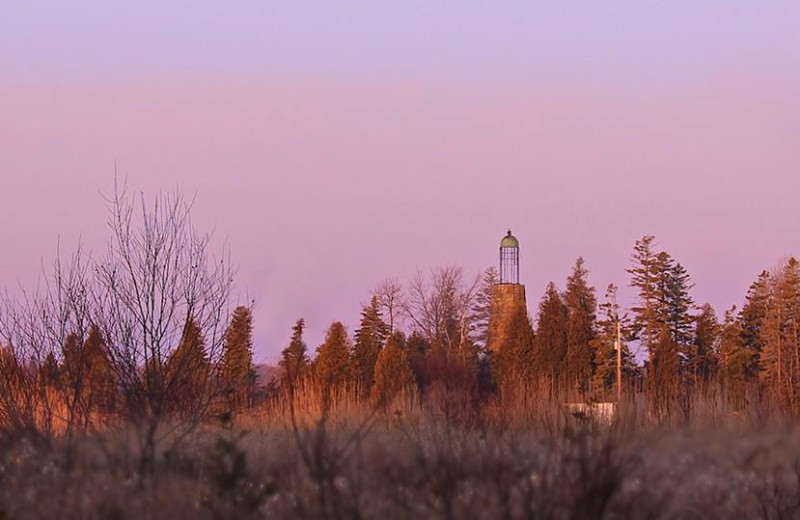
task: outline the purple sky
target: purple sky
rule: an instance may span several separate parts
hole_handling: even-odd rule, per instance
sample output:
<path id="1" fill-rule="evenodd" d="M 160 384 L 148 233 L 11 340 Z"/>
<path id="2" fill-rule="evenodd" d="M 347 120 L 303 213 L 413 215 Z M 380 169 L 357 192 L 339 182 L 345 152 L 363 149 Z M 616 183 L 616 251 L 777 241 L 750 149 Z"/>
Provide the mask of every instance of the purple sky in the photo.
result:
<path id="1" fill-rule="evenodd" d="M 60 241 L 66 251 L 82 236 L 88 248 L 101 249 L 106 235 L 103 194 L 111 189 L 115 159 L 132 188 L 150 193 L 175 187 L 197 196 L 196 223 L 229 241 L 239 271 L 237 297 L 256 300 L 257 359 L 274 360 L 286 344 L 295 318 L 306 317 L 309 348 L 315 349 L 330 321 L 341 319 L 353 330 L 361 303 L 382 277 L 410 278 L 416 270 L 454 262 L 473 274 L 496 261 L 498 241 L 510 225 L 522 243 L 522 276 L 532 312 L 549 279 L 562 284 L 576 256 L 584 255 L 599 294 L 610 281 L 622 286 L 624 300 L 632 297 L 625 272 L 634 240 L 648 232 L 688 268 L 696 283 L 695 300 L 714 304 L 719 314 L 740 299 L 758 272 L 800 249 L 800 5 L 794 0 L 678 2 L 508 2 L 501 6 L 484 2 L 331 2 L 319 3 L 244 1 L 35 2 L 10 0 L 0 20 L 0 287 L 32 286 Z"/>

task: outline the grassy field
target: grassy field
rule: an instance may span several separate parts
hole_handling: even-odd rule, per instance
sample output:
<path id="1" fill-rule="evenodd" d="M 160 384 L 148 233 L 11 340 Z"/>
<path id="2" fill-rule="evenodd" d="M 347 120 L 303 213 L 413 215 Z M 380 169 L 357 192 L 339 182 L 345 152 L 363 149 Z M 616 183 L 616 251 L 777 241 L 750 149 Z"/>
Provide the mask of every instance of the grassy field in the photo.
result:
<path id="1" fill-rule="evenodd" d="M 152 469 L 143 475 L 137 468 L 135 435 L 124 427 L 71 439 L 24 436 L 4 438 L 0 455 L 0 519 L 45 518 L 73 519 L 280 518 L 791 518 L 800 517 L 800 431 L 789 423 L 716 413 L 711 406 L 696 411 L 693 421 L 650 424 L 631 410 L 607 425 L 554 408 L 537 414 L 547 420 L 500 410 L 473 419 L 438 408 L 405 405 L 386 414 L 350 407 L 322 415 L 312 410 L 293 418 L 284 410 L 268 409 L 197 428 L 186 438 L 178 439 L 165 429 Z"/>

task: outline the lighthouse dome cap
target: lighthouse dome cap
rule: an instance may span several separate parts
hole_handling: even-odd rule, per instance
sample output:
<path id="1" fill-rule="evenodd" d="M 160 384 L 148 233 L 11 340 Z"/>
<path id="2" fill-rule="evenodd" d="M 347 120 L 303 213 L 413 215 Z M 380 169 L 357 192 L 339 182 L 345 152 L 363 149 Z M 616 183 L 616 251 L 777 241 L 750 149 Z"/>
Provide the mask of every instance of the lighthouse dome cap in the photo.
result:
<path id="1" fill-rule="evenodd" d="M 501 241 L 500 246 L 502 248 L 519 248 L 519 243 L 516 237 L 513 236 L 510 228 L 507 233 Z"/>

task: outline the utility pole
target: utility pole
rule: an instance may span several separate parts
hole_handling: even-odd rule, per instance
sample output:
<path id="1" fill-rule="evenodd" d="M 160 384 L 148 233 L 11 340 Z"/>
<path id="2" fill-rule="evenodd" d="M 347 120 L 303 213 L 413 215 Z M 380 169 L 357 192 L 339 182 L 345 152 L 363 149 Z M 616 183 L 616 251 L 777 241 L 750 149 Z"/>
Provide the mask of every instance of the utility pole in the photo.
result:
<path id="1" fill-rule="evenodd" d="M 617 400 L 617 406 L 621 406 L 622 390 L 622 361 L 621 338 L 621 327 L 618 315 L 616 321 L 616 340 L 615 344 L 617 357 L 616 358 L 616 366 Z"/>

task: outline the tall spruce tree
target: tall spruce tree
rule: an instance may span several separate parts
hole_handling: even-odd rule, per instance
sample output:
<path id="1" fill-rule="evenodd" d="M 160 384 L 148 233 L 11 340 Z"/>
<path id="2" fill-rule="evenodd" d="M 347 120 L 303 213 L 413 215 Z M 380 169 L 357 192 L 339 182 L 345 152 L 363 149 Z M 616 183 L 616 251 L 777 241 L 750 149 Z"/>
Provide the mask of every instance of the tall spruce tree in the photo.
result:
<path id="1" fill-rule="evenodd" d="M 504 336 L 504 342 L 500 343 L 493 348 L 489 362 L 493 378 L 499 387 L 500 391 L 506 393 L 512 392 L 516 389 L 524 390 L 523 386 L 532 383 L 535 369 L 534 348 L 534 335 L 532 326 L 529 318 L 523 307 L 518 306 L 509 323 L 509 333 Z"/>
<path id="2" fill-rule="evenodd" d="M 763 382 L 775 402 L 783 407 L 792 411 L 800 411 L 800 382 L 798 372 L 800 364 L 800 263 L 795 258 L 791 258 L 771 276 L 767 291 L 766 306 L 767 311 L 760 329 L 762 348 L 759 359 Z"/>
<path id="3" fill-rule="evenodd" d="M 786 361 L 787 371 L 786 379 L 788 407 L 794 413 L 800 412 L 800 263 L 795 257 L 791 257 L 783 266 L 780 283 L 777 288 L 777 292 L 784 315 L 783 335 L 786 348 Z"/>
<path id="4" fill-rule="evenodd" d="M 421 389 L 424 391 L 429 382 L 428 379 L 426 362 L 432 349 L 431 345 L 425 337 L 417 331 L 413 331 L 407 339 L 403 341 L 408 360 L 410 364 L 416 380 Z"/>
<path id="5" fill-rule="evenodd" d="M 60 372 L 57 360 L 53 352 L 52 351 L 47 353 L 44 361 L 39 370 L 39 377 L 41 382 L 47 386 L 51 387 L 60 388 Z"/>
<path id="6" fill-rule="evenodd" d="M 760 273 L 757 279 L 749 287 L 744 306 L 738 316 L 741 326 L 743 346 L 751 351 L 757 360 L 764 346 L 764 335 L 762 331 L 771 301 L 771 274 L 765 270 Z"/>
<path id="7" fill-rule="evenodd" d="M 185 324 L 179 345 L 167 358 L 164 370 L 167 406 L 182 412 L 191 412 L 196 408 L 204 394 L 210 373 L 208 357 L 202 332 L 193 318 L 189 316 Z"/>
<path id="8" fill-rule="evenodd" d="M 485 350 L 488 344 L 489 338 L 489 324 L 490 318 L 492 289 L 499 281 L 499 273 L 495 267 L 490 267 L 484 271 L 478 290 L 475 297 L 475 301 L 471 309 L 470 323 L 472 328 L 470 336 L 472 340 L 479 350 Z"/>
<path id="9" fill-rule="evenodd" d="M 604 301 L 600 306 L 600 318 L 597 323 L 598 333 L 592 344 L 595 352 L 596 368 L 594 376 L 594 388 L 597 393 L 597 398 L 603 400 L 609 399 L 617 382 L 617 327 L 619 322 L 620 332 L 620 339 L 622 351 L 621 358 L 621 369 L 623 382 L 630 379 L 635 370 L 635 362 L 625 340 L 629 335 L 629 322 L 626 316 L 620 314 L 620 308 L 617 298 L 618 287 L 611 283 L 606 290 Z"/>
<path id="10" fill-rule="evenodd" d="M 348 383 L 352 381 L 352 366 L 350 356 L 351 348 L 346 329 L 341 322 L 334 322 L 328 329 L 324 343 L 318 348 L 316 357 L 313 364 L 316 381 L 325 395 L 330 395 L 330 393 L 341 389 Z"/>
<path id="11" fill-rule="evenodd" d="M 551 282 L 547 287 L 546 291 L 539 305 L 536 333 L 534 339 L 534 357 L 537 377 L 549 386 L 551 398 L 565 389 L 564 372 L 564 362 L 567 352 L 568 334 L 568 310 L 555 284 Z"/>
<path id="12" fill-rule="evenodd" d="M 741 409 L 748 403 L 748 390 L 755 375 L 754 350 L 746 346 L 741 322 L 736 316 L 736 306 L 726 312 L 725 319 L 721 327 L 719 349 L 720 381 L 725 398 L 737 409 Z"/>
<path id="13" fill-rule="evenodd" d="M 248 306 L 238 306 L 234 311 L 230 322 L 226 330 L 223 344 L 222 367 L 222 382 L 230 403 L 235 409 L 248 405 L 254 381 L 253 359 L 252 312 Z"/>
<path id="14" fill-rule="evenodd" d="M 577 390 L 582 397 L 586 395 L 594 372 L 595 360 L 594 350 L 592 344 L 596 336 L 596 322 L 597 302 L 595 294 L 595 288 L 588 284 L 588 271 L 585 267 L 583 258 L 579 257 L 576 261 L 571 274 L 568 278 L 565 299 L 568 314 L 567 327 L 567 346 L 565 362 L 565 379 L 568 388 Z"/>
<path id="15" fill-rule="evenodd" d="M 647 368 L 648 372 L 645 384 L 647 391 L 647 397 L 651 413 L 657 417 L 669 416 L 677 404 L 677 400 L 681 391 L 680 359 L 677 346 L 673 337 L 666 324 L 662 328 Z"/>
<path id="16" fill-rule="evenodd" d="M 91 326 L 84 342 L 74 333 L 68 335 L 62 348 L 62 366 L 60 370 L 53 366 L 54 360 L 49 363 L 48 371 L 53 378 L 58 374 L 62 377 L 61 386 L 67 393 L 68 406 L 73 414 L 81 412 L 86 420 L 90 419 L 87 414 L 92 411 L 110 412 L 116 400 L 116 380 L 100 330 L 95 326 Z"/>
<path id="17" fill-rule="evenodd" d="M 305 377 L 308 370 L 309 361 L 307 355 L 307 347 L 303 340 L 303 334 L 305 326 L 304 319 L 300 318 L 296 322 L 292 329 L 292 335 L 289 346 L 282 351 L 280 366 L 282 370 L 281 381 L 281 387 L 293 393 L 298 383 Z"/>
<path id="18" fill-rule="evenodd" d="M 659 285 L 660 275 L 659 264 L 654 246 L 655 237 L 651 235 L 646 235 L 635 243 L 634 250 L 631 258 L 634 265 L 626 271 L 631 275 L 630 285 L 638 291 L 637 300 L 632 309 L 634 316 L 632 331 L 636 337 L 651 355 L 659 336 L 662 318 L 661 305 L 661 297 L 663 293 Z"/>
<path id="19" fill-rule="evenodd" d="M 415 385 L 415 381 L 409 360 L 403 347 L 403 339 L 401 334 L 393 334 L 379 354 L 375 370 L 375 382 L 371 391 L 371 399 L 376 406 L 384 407 L 389 406 L 398 395 L 405 391 L 412 391 Z"/>
<path id="20" fill-rule="evenodd" d="M 696 388 L 701 389 L 707 388 L 713 380 L 717 370 L 717 355 L 721 329 L 715 312 L 711 304 L 706 304 L 701 307 L 700 312 L 695 321 L 694 338 L 688 360 L 692 385 Z"/>
<path id="21" fill-rule="evenodd" d="M 369 305 L 362 308 L 360 325 L 355 334 L 355 339 L 352 356 L 356 379 L 362 396 L 368 396 L 374 381 L 375 365 L 383 344 L 389 333 L 389 327 L 382 319 L 380 303 L 377 297 L 373 295 Z"/>
<path id="22" fill-rule="evenodd" d="M 683 390 L 693 361 L 691 361 L 694 318 L 691 312 L 695 307 L 690 292 L 693 285 L 686 269 L 667 252 L 654 250 L 654 236 L 647 235 L 635 243 L 633 256 L 633 265 L 628 271 L 631 275 L 631 286 L 638 290 L 637 302 L 632 309 L 634 313 L 633 331 L 635 336 L 648 351 L 650 359 L 646 389 L 649 394 L 650 402 L 661 410 L 671 408 L 666 404 L 675 400 Z M 678 360 L 676 382 L 668 381 L 661 367 L 672 369 L 674 359 Z M 656 346 L 659 350 L 660 362 L 656 364 L 655 355 Z M 676 349 L 674 353 L 666 352 L 668 348 Z M 669 341 L 663 337 L 664 333 L 669 335 Z M 657 385 L 667 385 L 662 388 Z"/>
<path id="23" fill-rule="evenodd" d="M 99 328 L 93 325 L 89 329 L 87 337 L 84 343 L 83 354 L 86 364 L 87 387 L 89 391 L 89 405 L 90 409 L 106 412 L 114 410 L 117 398 L 117 381 L 115 373 L 111 364 L 107 345 Z"/>
<path id="24" fill-rule="evenodd" d="M 83 343 L 76 333 L 70 333 L 66 337 L 62 346 L 62 365 L 60 371 L 62 379 L 62 384 L 68 394 L 68 400 L 76 403 L 84 397 L 85 393 L 85 389 L 87 377 L 87 365 L 84 353 Z"/>
<path id="25" fill-rule="evenodd" d="M 748 354 L 742 357 L 749 360 L 749 366 L 745 372 L 765 386 L 769 378 L 765 369 L 765 364 L 762 358 L 768 333 L 767 328 L 767 320 L 773 305 L 773 280 L 770 272 L 765 270 L 760 273 L 755 281 L 749 286 L 744 305 L 738 315 L 737 324 L 741 334 L 742 346 Z"/>
<path id="26" fill-rule="evenodd" d="M 657 255 L 657 275 L 661 289 L 659 296 L 659 312 L 662 316 L 660 321 L 666 324 L 675 343 L 686 360 L 693 333 L 694 318 L 691 313 L 695 306 L 690 291 L 694 286 L 688 273 L 682 265 L 674 260 L 669 253 L 661 252 Z"/>

